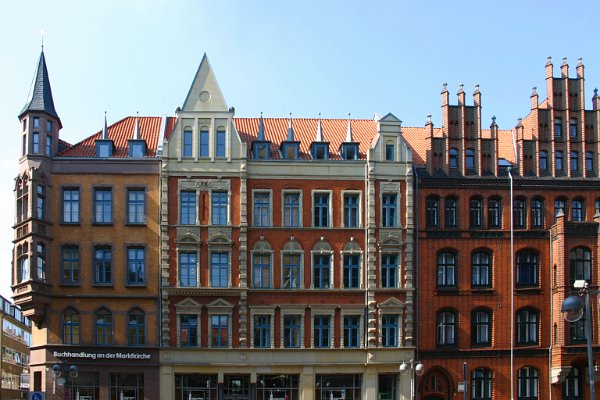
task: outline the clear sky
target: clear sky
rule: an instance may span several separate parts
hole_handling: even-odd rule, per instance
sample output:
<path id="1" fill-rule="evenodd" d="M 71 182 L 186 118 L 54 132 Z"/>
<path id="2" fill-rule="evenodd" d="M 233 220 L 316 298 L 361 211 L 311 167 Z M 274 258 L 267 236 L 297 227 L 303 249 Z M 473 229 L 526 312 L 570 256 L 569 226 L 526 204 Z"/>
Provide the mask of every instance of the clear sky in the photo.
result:
<path id="1" fill-rule="evenodd" d="M 600 54 L 597 41 L 600 4 L 596 1 L 448 1 L 256 0 L 248 1 L 153 0 L 51 1 L 4 1 L 0 21 L 0 129 L 6 142 L 0 147 L 0 189 L 0 263 L 0 294 L 10 298 L 10 272 L 14 202 L 13 191 L 19 156 L 19 125 L 17 116 L 26 101 L 40 51 L 40 30 L 45 29 L 44 47 L 56 108 L 64 126 L 60 137 L 73 144 L 101 129 L 105 110 L 110 124 L 128 115 L 174 115 L 175 108 L 182 105 L 203 53 L 207 53 L 228 105 L 235 107 L 237 116 L 257 117 L 262 110 L 266 117 L 308 117 L 345 118 L 350 111 L 353 118 L 372 118 L 375 113 L 393 113 L 408 126 L 423 126 L 430 112 L 435 126 L 441 126 L 440 91 L 446 81 L 454 105 L 459 83 L 463 82 L 469 105 L 475 83 L 481 85 L 484 128 L 494 114 L 501 129 L 510 129 L 529 111 L 531 87 L 537 86 L 541 98 L 545 98 L 545 57 L 552 56 L 557 76 L 563 56 L 567 58 L 573 76 L 579 56 L 586 66 L 586 107 L 590 109 L 593 88 L 600 85 Z"/>

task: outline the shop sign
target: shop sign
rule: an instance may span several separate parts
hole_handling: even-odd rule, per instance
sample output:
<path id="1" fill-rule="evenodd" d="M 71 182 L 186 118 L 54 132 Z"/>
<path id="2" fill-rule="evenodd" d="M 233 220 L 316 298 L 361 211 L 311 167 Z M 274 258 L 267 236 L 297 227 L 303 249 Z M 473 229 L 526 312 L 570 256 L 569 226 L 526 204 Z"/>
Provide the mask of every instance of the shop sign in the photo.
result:
<path id="1" fill-rule="evenodd" d="M 68 351 L 54 351 L 53 353 L 54 357 L 61 358 L 67 358 L 90 359 L 94 360 L 98 359 L 103 360 L 151 360 L 151 355 L 147 353 L 119 352 L 92 352 L 80 351 L 76 352 Z"/>

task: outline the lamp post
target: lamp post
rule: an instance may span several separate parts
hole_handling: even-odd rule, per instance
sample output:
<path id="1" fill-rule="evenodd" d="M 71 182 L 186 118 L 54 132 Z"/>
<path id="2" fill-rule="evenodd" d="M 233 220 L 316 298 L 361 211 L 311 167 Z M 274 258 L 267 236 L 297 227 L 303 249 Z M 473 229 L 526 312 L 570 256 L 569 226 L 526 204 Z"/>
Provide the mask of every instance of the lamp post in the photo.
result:
<path id="1" fill-rule="evenodd" d="M 411 399 L 417 399 L 416 392 L 416 377 L 423 375 L 424 371 L 424 366 L 422 363 L 413 361 L 414 360 L 408 360 L 410 361 L 405 361 L 400 365 L 399 369 L 401 373 L 405 375 L 411 373 L 410 380 L 411 378 Z"/>
<path id="2" fill-rule="evenodd" d="M 569 322 L 575 322 L 581 319 L 585 313 L 584 329 L 587 343 L 587 350 L 588 372 L 590 392 L 590 400 L 595 400 L 595 389 L 594 368 L 592 348 L 591 310 L 589 297 L 590 291 L 588 282 L 584 280 L 576 280 L 573 287 L 580 289 L 579 295 L 570 295 L 564 300 L 561 307 L 565 320 Z M 600 293 L 599 291 L 591 291 L 595 294 Z M 585 294 L 585 301 L 580 297 Z"/>
<path id="3" fill-rule="evenodd" d="M 68 397 L 66 395 L 65 398 L 72 399 L 72 387 L 74 380 L 78 375 L 78 367 L 73 364 L 69 365 L 56 363 L 52 367 L 53 393 L 56 394 L 56 385 L 64 371 L 67 373 L 65 378 L 62 379 L 63 383 L 59 382 L 59 386 L 62 384 L 65 386 L 65 391 L 69 390 Z M 69 382 L 69 378 L 71 378 L 71 389 L 68 388 Z"/>

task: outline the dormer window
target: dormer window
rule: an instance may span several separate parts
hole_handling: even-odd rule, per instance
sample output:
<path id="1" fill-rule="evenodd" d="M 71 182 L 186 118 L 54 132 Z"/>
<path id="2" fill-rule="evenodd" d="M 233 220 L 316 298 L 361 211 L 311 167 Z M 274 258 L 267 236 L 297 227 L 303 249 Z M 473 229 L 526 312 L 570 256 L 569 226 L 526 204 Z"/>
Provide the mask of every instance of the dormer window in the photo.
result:
<path id="1" fill-rule="evenodd" d="M 299 158 L 299 142 L 284 142 L 281 146 L 281 152 L 284 159 L 295 160 Z"/>
<path id="2" fill-rule="evenodd" d="M 130 140 L 129 143 L 129 157 L 132 158 L 141 158 L 145 156 L 146 152 L 146 150 L 145 141 L 141 140 Z"/>
<path id="3" fill-rule="evenodd" d="M 255 159 L 264 160 L 269 159 L 269 152 L 270 142 L 266 141 L 256 141 L 252 143 L 252 149 L 253 155 Z"/>
<path id="4" fill-rule="evenodd" d="M 313 142 L 312 146 L 311 147 L 311 154 L 313 159 L 326 160 L 328 159 L 328 149 L 329 143 L 325 143 L 323 142 L 319 143 Z"/>
<path id="5" fill-rule="evenodd" d="M 342 148 L 341 155 L 343 159 L 348 160 L 357 160 L 358 158 L 358 143 L 342 143 Z"/>
<path id="6" fill-rule="evenodd" d="M 113 145 L 111 140 L 97 140 L 96 143 L 96 153 L 97 157 L 102 158 L 108 158 L 112 156 L 113 150 Z"/>

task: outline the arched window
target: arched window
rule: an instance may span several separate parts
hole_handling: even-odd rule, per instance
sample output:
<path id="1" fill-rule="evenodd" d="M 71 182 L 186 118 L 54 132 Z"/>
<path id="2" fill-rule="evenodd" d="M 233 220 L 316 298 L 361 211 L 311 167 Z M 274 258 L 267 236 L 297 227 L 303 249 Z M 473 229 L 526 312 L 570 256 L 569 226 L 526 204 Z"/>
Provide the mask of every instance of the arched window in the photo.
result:
<path id="1" fill-rule="evenodd" d="M 492 391 L 492 372 L 488 369 L 482 368 L 478 368 L 473 370 L 471 374 L 471 380 L 472 386 L 471 395 L 471 399 L 476 399 L 478 400 L 483 399 L 487 400 L 493 398 L 491 397 Z"/>
<path id="2" fill-rule="evenodd" d="M 530 250 L 522 250 L 517 253 L 516 262 L 516 270 L 517 274 L 516 279 L 516 285 L 521 287 L 538 286 L 539 264 L 539 258 L 538 253 Z"/>
<path id="3" fill-rule="evenodd" d="M 554 209 L 555 223 L 557 220 L 558 215 L 562 212 L 562 214 L 566 216 L 567 214 L 567 204 L 566 200 L 562 198 L 559 198 L 555 200 L 554 205 Z"/>
<path id="4" fill-rule="evenodd" d="M 468 148 L 465 152 L 465 157 L 466 169 L 469 170 L 475 170 L 475 165 L 474 150 Z"/>
<path id="5" fill-rule="evenodd" d="M 17 283 L 25 282 L 29 280 L 30 278 L 29 258 L 26 255 L 18 259 L 18 272 L 17 277 L 18 281 Z"/>
<path id="6" fill-rule="evenodd" d="M 78 311 L 72 308 L 68 308 L 63 314 L 63 343 L 66 344 L 76 345 L 80 344 L 80 319 Z"/>
<path id="7" fill-rule="evenodd" d="M 184 157 L 192 157 L 193 151 L 193 139 L 192 128 L 190 127 L 185 127 L 183 132 L 182 155 Z"/>
<path id="8" fill-rule="evenodd" d="M 591 252 L 589 249 L 582 247 L 578 247 L 571 250 L 570 255 L 570 278 L 571 284 L 577 280 L 585 280 L 590 282 L 591 278 L 591 269 L 592 263 L 591 256 Z"/>
<path id="9" fill-rule="evenodd" d="M 454 197 L 447 197 L 445 200 L 445 223 L 447 228 L 453 228 L 458 226 L 458 200 Z"/>
<path id="10" fill-rule="evenodd" d="M 538 398 L 538 385 L 539 373 L 537 369 L 533 367 L 524 367 L 518 370 L 518 400 L 532 400 Z"/>
<path id="11" fill-rule="evenodd" d="M 556 171 L 563 171 L 563 152 L 559 150 L 557 150 L 555 154 L 555 167 Z"/>
<path id="12" fill-rule="evenodd" d="M 572 366 L 570 371 L 562 385 L 562 391 L 563 399 L 567 400 L 571 400 L 580 399 L 583 394 L 582 385 L 582 381 L 580 378 L 580 370 L 577 366 Z"/>
<path id="13" fill-rule="evenodd" d="M 139 309 L 134 309 L 128 313 L 128 341 L 130 346 L 139 346 L 145 344 L 145 316 L 144 312 Z"/>
<path id="14" fill-rule="evenodd" d="M 577 138 L 578 128 L 577 119 L 573 118 L 572 117 L 569 121 L 569 134 L 570 138 L 574 139 Z"/>
<path id="15" fill-rule="evenodd" d="M 531 205 L 531 223 L 532 227 L 543 227 L 544 223 L 544 203 L 543 199 L 536 198 L 532 200 Z"/>
<path id="16" fill-rule="evenodd" d="M 538 323 L 539 319 L 537 311 L 532 309 L 522 309 L 517 312 L 516 319 L 516 335 L 517 344 L 525 345 L 528 344 L 537 344 L 538 340 Z"/>
<path id="17" fill-rule="evenodd" d="M 548 155 L 547 151 L 542 150 L 539 154 L 539 166 L 540 172 L 543 172 L 548 171 Z"/>
<path id="18" fill-rule="evenodd" d="M 491 258 L 489 253 L 484 251 L 479 251 L 472 254 L 472 283 L 471 281 L 473 287 L 491 287 Z"/>
<path id="19" fill-rule="evenodd" d="M 572 201 L 571 208 L 571 220 L 575 222 L 580 222 L 585 220 L 585 204 L 583 200 L 579 199 L 576 199 Z"/>
<path id="20" fill-rule="evenodd" d="M 113 344 L 113 319 L 112 314 L 107 308 L 102 308 L 95 312 L 96 322 L 96 344 L 101 345 L 109 345 Z"/>
<path id="21" fill-rule="evenodd" d="M 471 322 L 472 326 L 472 335 L 471 333 L 472 341 L 474 346 L 488 346 L 491 344 L 492 324 L 492 320 L 491 311 L 484 309 L 477 309 L 472 312 Z"/>
<path id="22" fill-rule="evenodd" d="M 456 344 L 456 314 L 451 311 L 442 311 L 437 314 L 436 322 L 437 330 L 436 341 L 437 345 L 444 346 L 451 346 Z"/>
<path id="23" fill-rule="evenodd" d="M 513 202 L 513 224 L 515 228 L 524 228 L 526 223 L 526 203 L 524 198 L 516 198 Z"/>
<path id="24" fill-rule="evenodd" d="M 478 228 L 482 226 L 483 207 L 481 198 L 472 198 L 470 201 L 470 228 Z"/>
<path id="25" fill-rule="evenodd" d="M 426 227 L 439 227 L 439 197 L 428 197 L 426 200 Z"/>
<path id="26" fill-rule="evenodd" d="M 455 253 L 450 252 L 446 251 L 438 254 L 437 259 L 437 287 L 447 287 L 456 286 L 457 282 L 456 276 L 457 272 L 456 265 L 456 257 Z"/>
<path id="27" fill-rule="evenodd" d="M 579 156 L 577 151 L 571 151 L 570 154 L 570 168 L 572 173 L 580 171 L 579 170 L 578 163 L 579 157 L 578 159 Z"/>
<path id="28" fill-rule="evenodd" d="M 561 138 L 562 136 L 562 118 L 558 117 L 554 119 L 554 130 L 555 138 Z"/>
<path id="29" fill-rule="evenodd" d="M 501 202 L 499 198 L 489 198 L 488 201 L 488 228 L 500 228 L 502 220 L 502 215 Z"/>
<path id="30" fill-rule="evenodd" d="M 393 142 L 394 141 L 387 141 L 385 147 L 385 160 L 388 161 L 394 161 L 395 159 L 395 146 Z"/>
<path id="31" fill-rule="evenodd" d="M 451 148 L 449 151 L 449 165 L 450 169 L 457 169 L 458 167 L 458 150 L 455 148 Z"/>

